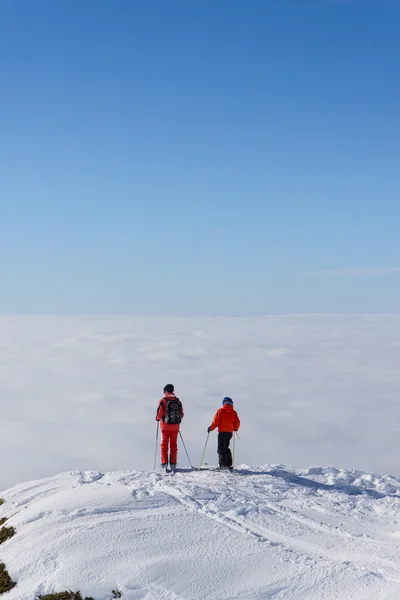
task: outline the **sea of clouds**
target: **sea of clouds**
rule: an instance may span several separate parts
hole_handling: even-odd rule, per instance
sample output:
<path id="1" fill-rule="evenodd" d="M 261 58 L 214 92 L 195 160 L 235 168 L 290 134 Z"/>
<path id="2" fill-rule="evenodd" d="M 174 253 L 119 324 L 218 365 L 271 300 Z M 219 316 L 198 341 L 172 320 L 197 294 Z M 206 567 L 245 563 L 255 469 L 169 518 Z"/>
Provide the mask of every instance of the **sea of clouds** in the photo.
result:
<path id="1" fill-rule="evenodd" d="M 155 411 L 165 383 L 173 383 L 184 405 L 185 415 L 181 430 L 192 464 L 198 465 L 207 435 L 206 430 L 225 395 L 233 397 L 242 423 L 235 449 L 235 462 L 256 465 L 271 463 L 288 463 L 298 467 L 329 465 L 400 475 L 400 316 L 275 316 L 240 318 L 192 318 L 136 316 L 110 317 L 0 316 L 0 490 L 22 481 L 78 469 L 128 469 L 151 470 L 154 464 L 156 433 Z M 216 463 L 216 432 L 210 435 L 205 461 Z M 182 466 L 189 464 L 181 443 L 179 461 Z"/>

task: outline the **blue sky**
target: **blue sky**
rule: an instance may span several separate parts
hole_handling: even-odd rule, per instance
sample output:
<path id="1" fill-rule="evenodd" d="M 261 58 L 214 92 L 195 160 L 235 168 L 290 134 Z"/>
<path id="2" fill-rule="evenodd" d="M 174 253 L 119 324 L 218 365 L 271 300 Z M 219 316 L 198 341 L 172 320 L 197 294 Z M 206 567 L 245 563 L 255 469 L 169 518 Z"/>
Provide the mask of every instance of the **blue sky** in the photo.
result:
<path id="1" fill-rule="evenodd" d="M 0 0 L 0 313 L 155 313 L 237 315 L 303 312 L 400 312 L 400 0 L 253 0 L 247 3 L 240 0 L 145 0 Z"/>

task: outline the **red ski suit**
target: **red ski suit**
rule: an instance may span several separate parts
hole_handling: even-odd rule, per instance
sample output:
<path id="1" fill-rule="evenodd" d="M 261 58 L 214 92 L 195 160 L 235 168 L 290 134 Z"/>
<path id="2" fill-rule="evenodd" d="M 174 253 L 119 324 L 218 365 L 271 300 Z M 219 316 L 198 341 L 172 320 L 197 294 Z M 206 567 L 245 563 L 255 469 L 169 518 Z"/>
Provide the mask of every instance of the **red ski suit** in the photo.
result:
<path id="1" fill-rule="evenodd" d="M 165 393 L 165 396 L 160 400 L 157 411 L 156 420 L 160 422 L 160 426 L 162 438 L 160 450 L 161 452 L 161 464 L 177 464 L 177 441 L 180 425 L 176 424 L 165 423 L 164 421 L 166 414 L 166 410 L 167 400 L 172 400 L 176 399 L 175 393 Z M 183 408 L 181 403 L 178 399 L 181 409 L 181 416 L 184 416 Z M 168 445 L 170 449 L 170 455 L 168 458 Z"/>

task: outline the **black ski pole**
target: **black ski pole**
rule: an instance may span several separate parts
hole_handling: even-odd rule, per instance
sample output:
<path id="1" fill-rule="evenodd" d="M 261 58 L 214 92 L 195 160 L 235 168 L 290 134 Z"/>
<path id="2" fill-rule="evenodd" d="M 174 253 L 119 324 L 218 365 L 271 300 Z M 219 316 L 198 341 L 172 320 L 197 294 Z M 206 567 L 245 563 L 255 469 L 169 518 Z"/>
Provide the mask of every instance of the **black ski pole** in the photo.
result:
<path id="1" fill-rule="evenodd" d="M 159 425 L 159 421 L 157 421 L 156 439 L 155 451 L 154 462 L 154 470 L 156 470 L 156 459 L 157 455 L 158 441 Z"/>
<path id="2" fill-rule="evenodd" d="M 233 451 L 232 462 L 232 466 L 234 466 L 235 454 L 235 438 L 238 437 L 236 438 L 240 439 L 240 436 L 239 436 L 237 431 L 234 431 L 233 438 Z"/>
<path id="3" fill-rule="evenodd" d="M 187 451 L 182 435 L 180 431 L 179 430 L 179 434 L 181 438 L 186 454 L 189 462 L 190 467 L 193 468 L 194 468 L 190 460 L 190 458 Z"/>

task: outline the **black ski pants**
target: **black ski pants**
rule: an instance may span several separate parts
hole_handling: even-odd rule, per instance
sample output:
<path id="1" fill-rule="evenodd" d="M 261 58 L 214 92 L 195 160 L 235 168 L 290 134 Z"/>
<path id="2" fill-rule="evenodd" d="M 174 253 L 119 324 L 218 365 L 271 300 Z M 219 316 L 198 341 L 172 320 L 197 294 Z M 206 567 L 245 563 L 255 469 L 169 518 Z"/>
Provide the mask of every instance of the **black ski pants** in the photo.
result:
<path id="1" fill-rule="evenodd" d="M 231 451 L 229 447 L 230 441 L 232 437 L 232 432 L 218 432 L 218 444 L 219 466 L 222 467 L 232 467 L 232 455 Z"/>

